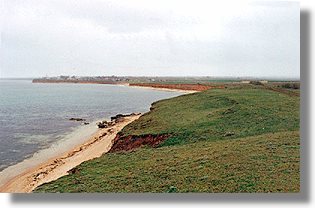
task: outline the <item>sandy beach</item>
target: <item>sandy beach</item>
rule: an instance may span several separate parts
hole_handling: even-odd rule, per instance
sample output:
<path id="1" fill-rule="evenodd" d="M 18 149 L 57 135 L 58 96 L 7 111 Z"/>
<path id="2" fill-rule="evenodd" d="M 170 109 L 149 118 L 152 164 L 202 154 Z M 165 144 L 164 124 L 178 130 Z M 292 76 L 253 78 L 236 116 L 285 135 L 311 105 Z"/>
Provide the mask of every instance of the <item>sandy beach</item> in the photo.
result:
<path id="1" fill-rule="evenodd" d="M 59 154 L 53 157 L 45 158 L 43 162 L 31 167 L 20 163 L 16 166 L 12 166 L 7 170 L 0 173 L 0 192 L 17 193 L 29 193 L 42 184 L 55 180 L 69 173 L 67 172 L 82 163 L 82 162 L 96 158 L 107 152 L 111 149 L 116 134 L 127 125 L 141 116 L 139 115 L 134 115 L 132 116 L 124 117 L 124 121 L 118 123 L 111 127 L 97 130 L 97 132 L 87 139 L 84 143 L 70 147 L 68 151 Z M 140 88 L 153 90 L 168 91 L 187 93 L 194 93 L 199 91 L 175 89 L 140 86 L 121 85 L 136 88 Z M 21 169 L 19 165 L 21 165 Z"/>
<path id="2" fill-rule="evenodd" d="M 161 88 L 145 86 L 138 86 L 124 85 L 120 85 L 122 86 L 126 86 L 134 88 L 138 88 L 147 89 L 161 91 L 175 92 L 179 92 L 187 94 L 199 92 L 200 91 L 190 90 L 175 89 L 165 88 Z"/>
<path id="3" fill-rule="evenodd" d="M 28 169 L 15 177 L 10 179 L 6 182 L 0 188 L 0 192 L 15 193 L 28 193 L 33 191 L 36 187 L 40 185 L 57 179 L 63 176 L 68 174 L 68 171 L 85 161 L 95 158 L 99 157 L 110 150 L 113 141 L 116 135 L 122 128 L 140 117 L 140 115 L 132 115 L 124 118 L 124 120 L 117 123 L 113 126 L 106 128 L 100 129 L 91 137 L 83 143 L 73 148 L 61 155 L 50 159 L 46 161 L 35 167 Z"/>

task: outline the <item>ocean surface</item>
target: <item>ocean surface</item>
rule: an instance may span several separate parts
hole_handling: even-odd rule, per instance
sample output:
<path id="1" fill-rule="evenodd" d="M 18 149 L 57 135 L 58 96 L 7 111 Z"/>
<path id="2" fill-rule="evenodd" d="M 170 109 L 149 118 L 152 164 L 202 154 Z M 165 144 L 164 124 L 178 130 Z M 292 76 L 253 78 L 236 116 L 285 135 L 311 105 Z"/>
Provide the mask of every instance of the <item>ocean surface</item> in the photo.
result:
<path id="1" fill-rule="evenodd" d="M 159 100 L 177 96 L 184 93 L 178 92 L 173 92 L 123 86 L 90 84 L 56 84 L 32 83 L 31 80 L 0 80 L 0 171 L 7 167 L 18 163 L 31 156 L 40 150 L 48 148 L 52 146 L 59 141 L 64 140 L 79 140 L 92 134 L 97 130 L 96 122 L 103 119 L 109 119 L 110 117 L 120 113 L 145 112 L 149 111 L 150 106 L 152 102 Z M 68 120 L 72 117 L 83 118 L 91 124 L 83 126 L 82 122 Z"/>

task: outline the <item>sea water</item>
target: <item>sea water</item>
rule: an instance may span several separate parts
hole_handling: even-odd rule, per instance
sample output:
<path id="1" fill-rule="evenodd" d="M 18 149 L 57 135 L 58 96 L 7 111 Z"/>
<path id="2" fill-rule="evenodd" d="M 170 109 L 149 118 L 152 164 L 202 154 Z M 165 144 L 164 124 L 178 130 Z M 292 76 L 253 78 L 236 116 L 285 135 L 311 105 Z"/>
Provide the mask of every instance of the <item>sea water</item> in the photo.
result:
<path id="1" fill-rule="evenodd" d="M 0 171 L 8 167 L 31 157 L 36 153 L 41 150 L 53 147 L 61 140 L 69 140 L 65 144 L 72 145 L 73 139 L 78 143 L 82 142 L 81 140 L 92 134 L 97 130 L 96 121 L 103 119 L 109 119 L 110 117 L 120 113 L 145 112 L 149 111 L 150 106 L 152 102 L 159 100 L 177 96 L 184 93 L 163 91 L 141 88 L 134 88 L 126 86 L 93 84 L 74 84 L 66 83 L 62 84 L 40 83 L 32 83 L 31 80 L 0 80 Z M 85 126 L 82 122 L 68 120 L 73 117 L 86 119 L 90 124 Z"/>

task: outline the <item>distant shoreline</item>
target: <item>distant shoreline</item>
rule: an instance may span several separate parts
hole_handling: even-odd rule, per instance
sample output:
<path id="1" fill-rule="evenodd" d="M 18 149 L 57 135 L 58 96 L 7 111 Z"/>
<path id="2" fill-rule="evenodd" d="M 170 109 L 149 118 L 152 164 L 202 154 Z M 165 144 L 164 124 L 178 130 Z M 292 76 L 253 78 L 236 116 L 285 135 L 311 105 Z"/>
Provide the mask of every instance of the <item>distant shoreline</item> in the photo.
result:
<path id="1" fill-rule="evenodd" d="M 33 78 L 32 83 L 45 83 L 60 84 L 58 83 L 67 84 L 105 84 L 110 85 L 127 86 L 137 88 L 144 88 L 156 90 L 179 92 L 189 93 L 193 93 L 210 89 L 222 89 L 225 87 L 222 85 L 218 85 L 202 84 L 196 83 L 198 84 L 175 84 L 177 83 L 172 84 L 164 83 L 166 84 L 160 83 L 135 83 L 108 81 L 98 81 L 76 80 L 62 80 L 38 79 L 34 79 Z"/>
<path id="2" fill-rule="evenodd" d="M 122 82 L 105 81 L 94 81 L 78 80 L 58 80 L 42 79 L 34 79 L 33 78 L 32 83 L 61 83 L 84 84 L 104 84 L 121 85 L 128 85 L 128 83 Z"/>
<path id="3" fill-rule="evenodd" d="M 173 92 L 179 92 L 188 94 L 193 93 L 199 92 L 201 91 L 192 90 L 176 89 L 172 88 L 174 89 L 170 88 L 166 88 L 158 87 L 160 88 L 155 87 L 145 86 L 132 85 L 128 85 L 128 87 L 135 88 L 140 88 L 154 90 L 162 91 Z"/>
<path id="4" fill-rule="evenodd" d="M 40 83 L 59 84 L 100 84 L 111 85 L 122 86 L 126 86 L 134 88 L 141 88 L 155 90 L 173 92 L 191 93 L 200 92 L 196 90 L 190 90 L 171 88 L 146 86 L 136 85 L 131 85 L 128 83 L 114 83 L 96 82 L 78 81 L 72 81 L 74 82 L 68 81 L 36 81 L 34 82 L 33 80 L 33 83 Z"/>
<path id="5" fill-rule="evenodd" d="M 122 128 L 140 117 L 140 115 L 125 117 L 126 120 L 110 128 L 98 129 L 93 135 L 86 138 L 83 143 L 79 143 L 66 150 L 66 152 L 56 154 L 54 156 L 45 158 L 44 160 L 33 166 L 28 166 L 23 164 L 21 169 L 19 165 L 32 158 L 27 159 L 15 165 L 7 167 L 7 168 L 0 172 L 0 176 L 2 175 L 0 186 L 0 193 L 29 193 L 37 187 L 44 183 L 50 182 L 68 174 L 68 171 L 85 161 L 98 157 L 110 150 L 113 141 L 116 135 Z M 48 83 L 57 84 L 61 83 L 72 84 L 104 84 L 137 88 L 146 88 L 144 89 L 187 93 L 193 93 L 198 91 L 194 91 L 175 89 L 159 88 L 136 86 L 131 86 L 127 83 L 115 83 L 117 84 L 110 83 L 88 82 L 50 81 L 52 82 L 33 81 L 33 83 Z M 114 129 L 110 133 L 106 132 L 110 129 Z M 105 132 L 107 135 L 103 136 Z"/>

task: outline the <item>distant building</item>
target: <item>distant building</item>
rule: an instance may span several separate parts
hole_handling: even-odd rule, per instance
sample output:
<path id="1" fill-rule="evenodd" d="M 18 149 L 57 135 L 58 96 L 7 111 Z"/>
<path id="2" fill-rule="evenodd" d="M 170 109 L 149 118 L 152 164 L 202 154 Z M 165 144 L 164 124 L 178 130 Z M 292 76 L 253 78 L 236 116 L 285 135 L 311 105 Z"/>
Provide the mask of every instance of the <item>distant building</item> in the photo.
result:
<path id="1" fill-rule="evenodd" d="M 261 80 L 260 83 L 265 84 L 269 82 L 266 80 Z"/>
<path id="2" fill-rule="evenodd" d="M 248 80 L 242 80 L 241 83 L 245 84 L 249 84 L 251 82 Z"/>

